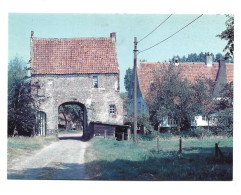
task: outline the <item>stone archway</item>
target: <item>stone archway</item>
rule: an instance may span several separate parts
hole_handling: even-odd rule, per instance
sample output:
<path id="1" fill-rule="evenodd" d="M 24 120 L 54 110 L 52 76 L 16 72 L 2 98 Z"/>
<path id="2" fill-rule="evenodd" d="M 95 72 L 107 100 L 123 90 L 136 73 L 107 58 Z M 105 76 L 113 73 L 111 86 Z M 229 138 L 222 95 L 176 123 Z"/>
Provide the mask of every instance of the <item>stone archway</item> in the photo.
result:
<path id="1" fill-rule="evenodd" d="M 58 106 L 58 110 L 57 111 L 59 116 L 60 112 L 60 109 L 63 108 L 67 108 L 67 107 L 72 105 L 72 106 L 76 105 L 80 107 L 81 108 L 80 111 L 82 113 L 79 113 L 80 116 L 78 117 L 81 117 L 79 121 L 81 125 L 81 127 L 83 131 L 83 137 L 87 137 L 88 133 L 88 132 L 87 113 L 86 106 L 83 104 L 79 102 L 75 101 L 67 101 L 63 103 L 62 103 Z M 75 124 L 73 123 L 77 121 L 70 121 L 72 120 L 71 118 L 69 122 L 73 124 L 69 125 L 70 128 L 74 128 L 75 125 L 75 129 L 77 124 Z M 70 114 L 72 114 L 71 112 Z"/>

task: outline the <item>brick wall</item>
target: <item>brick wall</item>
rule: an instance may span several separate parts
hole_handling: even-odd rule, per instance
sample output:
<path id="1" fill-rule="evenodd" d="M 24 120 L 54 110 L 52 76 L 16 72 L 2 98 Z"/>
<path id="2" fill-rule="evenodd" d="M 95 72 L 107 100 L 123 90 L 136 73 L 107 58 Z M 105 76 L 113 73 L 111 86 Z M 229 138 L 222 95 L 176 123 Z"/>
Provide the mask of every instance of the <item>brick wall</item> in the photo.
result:
<path id="1" fill-rule="evenodd" d="M 35 101 L 39 104 L 39 110 L 45 112 L 47 116 L 47 133 L 57 130 L 58 126 L 58 107 L 62 104 L 67 102 L 78 103 L 82 105 L 85 108 L 87 117 L 86 122 L 86 129 L 88 132 L 88 124 L 92 121 L 99 121 L 103 123 L 110 123 L 122 125 L 123 123 L 123 105 L 122 100 L 119 93 L 119 74 L 80 74 L 78 75 L 32 75 L 31 81 L 32 85 L 32 93 L 35 97 Z M 110 114 L 109 112 L 109 104 L 116 104 L 116 114 Z M 98 76 L 98 88 L 93 88 L 93 76 Z M 40 87 L 38 90 L 34 86 L 37 82 Z"/>

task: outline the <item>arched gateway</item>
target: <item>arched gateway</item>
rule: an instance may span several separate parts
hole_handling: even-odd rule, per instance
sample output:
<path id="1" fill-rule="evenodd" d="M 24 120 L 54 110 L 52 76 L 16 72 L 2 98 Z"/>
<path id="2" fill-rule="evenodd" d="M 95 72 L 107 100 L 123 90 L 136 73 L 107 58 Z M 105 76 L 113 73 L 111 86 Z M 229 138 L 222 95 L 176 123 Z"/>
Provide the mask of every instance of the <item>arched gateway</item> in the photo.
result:
<path id="1" fill-rule="evenodd" d="M 77 124 L 78 128 L 83 130 L 83 136 L 87 136 L 85 135 L 88 134 L 88 130 L 87 115 L 87 110 L 84 104 L 81 103 L 76 101 L 68 101 L 70 102 L 65 102 L 62 104 L 58 106 L 58 117 L 60 114 L 60 110 L 61 106 L 62 108 L 66 106 L 73 105 L 80 107 L 79 112 L 82 112 L 80 113 L 79 114 L 79 124 Z M 67 128 L 66 125 L 65 128 Z"/>
<path id="2" fill-rule="evenodd" d="M 89 124 L 93 122 L 121 125 L 123 124 L 123 104 L 119 92 L 119 72 L 117 58 L 115 48 L 115 33 L 111 33 L 110 38 L 79 38 L 61 39 L 35 38 L 31 32 L 31 77 L 32 93 L 36 103 L 39 107 L 39 111 L 45 113 L 46 127 L 46 134 L 55 133 L 58 129 L 58 109 L 60 105 L 67 103 L 75 103 L 81 105 L 84 111 L 84 136 L 89 137 L 94 134 L 94 129 Z"/>

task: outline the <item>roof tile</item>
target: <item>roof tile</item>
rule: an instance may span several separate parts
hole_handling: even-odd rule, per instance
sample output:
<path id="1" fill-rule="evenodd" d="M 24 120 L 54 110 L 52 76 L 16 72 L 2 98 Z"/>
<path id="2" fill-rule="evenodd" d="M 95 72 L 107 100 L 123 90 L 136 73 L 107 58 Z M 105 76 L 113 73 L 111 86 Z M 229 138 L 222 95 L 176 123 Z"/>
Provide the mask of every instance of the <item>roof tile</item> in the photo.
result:
<path id="1" fill-rule="evenodd" d="M 211 81 L 215 81 L 217 76 L 219 65 L 218 63 L 213 63 L 212 67 L 208 67 L 204 64 L 206 63 L 199 62 L 197 63 L 180 63 L 179 67 L 180 66 L 182 67 L 182 71 L 181 75 L 182 77 L 187 79 L 192 82 L 194 82 L 196 77 L 203 75 L 207 78 L 213 80 Z M 138 67 L 137 72 L 138 76 L 139 86 L 144 98 L 149 91 L 150 87 L 150 83 L 154 80 L 153 74 L 153 70 L 158 67 L 167 66 L 168 64 L 169 63 L 148 62 L 140 62 L 140 64 Z M 227 82 L 229 82 L 233 81 L 233 64 L 230 64 L 226 63 Z"/>
<path id="2" fill-rule="evenodd" d="M 71 74 L 75 73 L 79 74 L 98 73 L 119 73 L 117 58 L 115 47 L 115 42 L 112 41 L 111 38 L 83 38 L 61 39 L 52 39 L 36 38 L 32 38 L 32 61 L 31 65 L 34 71 L 33 74 Z"/>

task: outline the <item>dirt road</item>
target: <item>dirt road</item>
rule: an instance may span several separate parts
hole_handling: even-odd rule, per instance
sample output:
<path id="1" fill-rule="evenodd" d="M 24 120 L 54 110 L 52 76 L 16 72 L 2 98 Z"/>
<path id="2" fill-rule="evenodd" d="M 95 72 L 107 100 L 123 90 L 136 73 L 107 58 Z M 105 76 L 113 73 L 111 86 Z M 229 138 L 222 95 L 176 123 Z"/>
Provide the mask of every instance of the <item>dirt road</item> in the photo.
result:
<path id="1" fill-rule="evenodd" d="M 22 160 L 16 164 L 10 169 L 8 171 L 8 179 L 88 179 L 86 175 L 85 168 L 85 161 L 84 156 L 86 148 L 91 144 L 87 142 L 80 141 L 80 136 L 75 134 L 66 134 L 59 137 L 60 139 L 59 141 L 52 144 L 35 153 L 35 154 Z"/>

